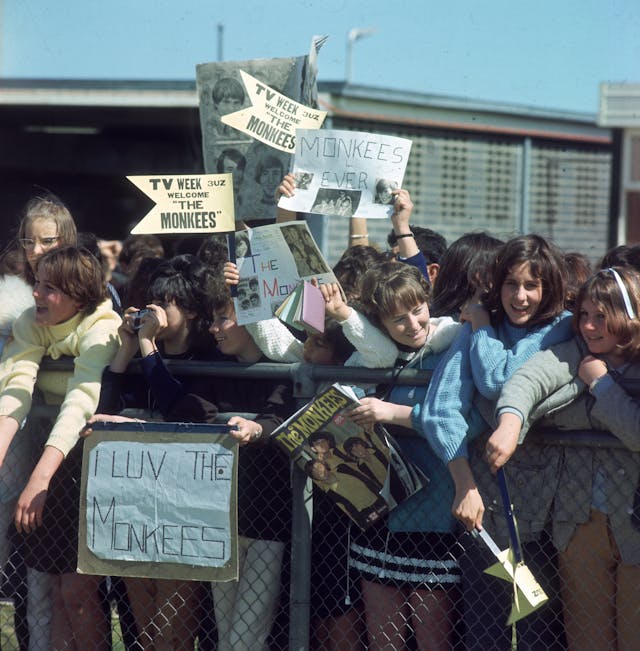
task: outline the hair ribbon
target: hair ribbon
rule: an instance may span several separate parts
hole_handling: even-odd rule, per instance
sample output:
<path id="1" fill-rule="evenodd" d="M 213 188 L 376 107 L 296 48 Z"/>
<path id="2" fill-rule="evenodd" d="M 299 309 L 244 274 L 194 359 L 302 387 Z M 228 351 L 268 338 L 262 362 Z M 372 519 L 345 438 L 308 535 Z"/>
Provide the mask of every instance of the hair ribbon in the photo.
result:
<path id="1" fill-rule="evenodd" d="M 610 267 L 606 269 L 611 273 L 619 287 L 629 319 L 633 320 L 636 316 L 633 309 L 628 291 L 626 287 L 623 282 L 622 278 L 616 270 Z"/>

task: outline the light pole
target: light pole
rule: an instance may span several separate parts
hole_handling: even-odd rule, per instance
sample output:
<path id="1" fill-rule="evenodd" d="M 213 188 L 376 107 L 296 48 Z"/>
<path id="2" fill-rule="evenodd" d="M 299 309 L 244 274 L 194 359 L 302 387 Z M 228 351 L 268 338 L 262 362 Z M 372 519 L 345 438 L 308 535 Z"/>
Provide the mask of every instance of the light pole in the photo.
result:
<path id="1" fill-rule="evenodd" d="M 346 76 L 346 83 L 350 85 L 352 77 L 352 69 L 353 47 L 354 43 L 359 39 L 370 35 L 375 32 L 375 28 L 368 27 L 370 28 L 352 28 L 349 32 L 347 38 Z"/>
<path id="2" fill-rule="evenodd" d="M 217 60 L 220 62 L 224 61 L 223 45 L 224 31 L 224 24 L 218 22 L 217 29 Z"/>

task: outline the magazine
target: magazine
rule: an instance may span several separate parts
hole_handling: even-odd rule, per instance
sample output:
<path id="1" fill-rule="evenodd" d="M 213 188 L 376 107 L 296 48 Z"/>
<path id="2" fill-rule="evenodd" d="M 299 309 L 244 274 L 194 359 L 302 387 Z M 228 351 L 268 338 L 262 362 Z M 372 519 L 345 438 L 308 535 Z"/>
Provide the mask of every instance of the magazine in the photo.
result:
<path id="1" fill-rule="evenodd" d="M 351 387 L 336 383 L 323 390 L 273 432 L 274 440 L 313 481 L 316 487 L 328 494 L 345 513 L 363 530 L 377 522 L 393 508 L 426 485 L 428 479 L 403 457 L 402 453 L 382 427 L 365 429 L 348 419 L 347 412 L 359 403 Z"/>

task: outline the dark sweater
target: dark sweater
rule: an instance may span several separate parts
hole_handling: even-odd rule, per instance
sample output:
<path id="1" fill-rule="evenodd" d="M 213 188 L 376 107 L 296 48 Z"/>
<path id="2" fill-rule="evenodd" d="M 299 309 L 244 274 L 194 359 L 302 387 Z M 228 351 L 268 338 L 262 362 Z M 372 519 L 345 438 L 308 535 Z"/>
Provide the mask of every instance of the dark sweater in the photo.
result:
<path id="1" fill-rule="evenodd" d="M 255 421 L 263 427 L 262 440 L 240 447 L 238 470 L 238 533 L 246 537 L 268 540 L 286 541 L 290 538 L 291 496 L 289 459 L 270 442 L 268 435 L 294 411 L 291 383 L 255 379 L 203 377 L 182 379 L 174 377 L 159 354 L 152 354 L 141 360 L 146 382 L 147 386 L 150 400 L 157 407 L 165 421 L 180 422 L 214 422 L 220 412 L 241 412 L 257 414 Z M 103 377 L 101 404 L 107 407 L 117 405 L 118 384 L 124 382 L 124 374 L 113 373 L 107 369 Z M 258 361 L 270 361 L 265 358 Z"/>

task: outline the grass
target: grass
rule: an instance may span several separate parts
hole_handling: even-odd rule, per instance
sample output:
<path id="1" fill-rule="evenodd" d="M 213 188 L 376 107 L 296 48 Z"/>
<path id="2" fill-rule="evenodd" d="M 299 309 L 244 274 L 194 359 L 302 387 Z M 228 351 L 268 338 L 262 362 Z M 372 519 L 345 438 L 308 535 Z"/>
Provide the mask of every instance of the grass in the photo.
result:
<path id="1" fill-rule="evenodd" d="M 14 624 L 14 613 L 13 602 L 6 600 L 2 600 L 0 603 L 0 638 L 2 651 L 18 651 L 18 645 L 15 633 Z"/>
<path id="2" fill-rule="evenodd" d="M 0 602 L 0 648 L 4 651 L 18 651 L 19 648 L 15 633 L 14 622 L 14 610 L 12 601 L 4 600 Z M 112 608 L 111 619 L 111 624 L 112 646 L 113 651 L 125 651 L 125 647 L 122 638 L 117 612 Z"/>

